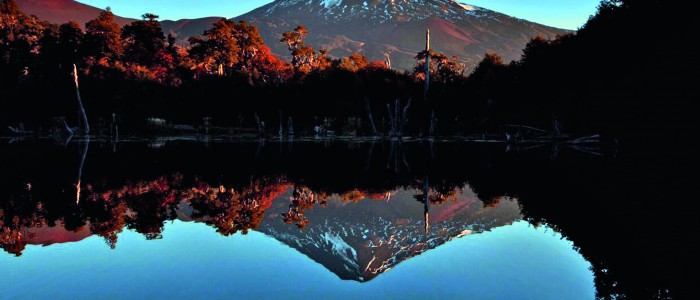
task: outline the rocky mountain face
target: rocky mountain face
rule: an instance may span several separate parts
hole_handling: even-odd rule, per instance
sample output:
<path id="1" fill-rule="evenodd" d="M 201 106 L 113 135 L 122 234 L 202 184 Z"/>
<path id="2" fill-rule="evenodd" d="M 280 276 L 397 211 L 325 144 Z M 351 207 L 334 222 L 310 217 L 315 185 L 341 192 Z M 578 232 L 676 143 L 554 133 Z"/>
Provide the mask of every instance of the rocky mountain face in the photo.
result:
<path id="1" fill-rule="evenodd" d="M 386 55 L 390 55 L 394 69 L 410 69 L 415 65 L 414 57 L 425 45 L 425 29 L 431 29 L 431 44 L 434 49 L 450 56 L 457 56 L 469 66 L 474 66 L 488 50 L 498 53 L 507 60 L 518 59 L 526 43 L 535 36 L 553 37 L 568 31 L 530 22 L 486 9 L 450 0 L 278 0 L 236 18 L 249 21 L 256 25 L 267 42 L 277 54 L 286 54 L 285 45 L 276 43 L 280 38 L 282 32 L 293 29 L 296 25 L 305 25 L 310 32 L 306 42 L 318 48 L 325 48 L 336 57 L 345 56 L 353 52 L 360 52 L 375 60 L 383 60 Z"/>
<path id="2" fill-rule="evenodd" d="M 535 36 L 553 37 L 567 31 L 508 16 L 497 12 L 451 0 L 278 0 L 233 19 L 249 21 L 257 26 L 266 42 L 278 56 L 288 57 L 287 47 L 279 42 L 283 32 L 291 30 L 298 25 L 305 25 L 310 32 L 306 42 L 317 49 L 326 48 L 332 56 L 343 57 L 355 52 L 360 52 L 372 60 L 384 60 L 386 56 L 390 57 L 394 69 L 411 69 L 415 63 L 414 56 L 425 47 L 425 30 L 430 28 L 432 48 L 449 56 L 457 56 L 470 67 L 474 67 L 487 51 L 493 51 L 504 57 L 506 61 L 519 58 L 526 43 Z M 100 9 L 69 0 L 16 0 L 24 12 L 55 23 L 62 23 L 71 20 L 83 24 L 99 14 Z M 164 32 L 174 34 L 183 44 L 188 37 L 200 34 L 214 23 L 219 17 L 162 21 Z M 134 20 L 125 18 L 117 18 L 117 22 L 123 25 Z"/>

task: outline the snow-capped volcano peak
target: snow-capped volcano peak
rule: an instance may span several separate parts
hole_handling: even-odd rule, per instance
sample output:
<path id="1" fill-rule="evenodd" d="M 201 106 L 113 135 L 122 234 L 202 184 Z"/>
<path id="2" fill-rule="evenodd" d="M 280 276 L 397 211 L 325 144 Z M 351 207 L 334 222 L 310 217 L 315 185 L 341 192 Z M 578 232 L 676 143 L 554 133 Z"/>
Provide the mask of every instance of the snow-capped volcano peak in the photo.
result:
<path id="1" fill-rule="evenodd" d="M 304 25 L 309 33 L 304 43 L 328 50 L 332 57 L 343 57 L 357 52 L 365 55 L 371 60 L 383 60 L 390 54 L 392 67 L 401 70 L 412 69 L 415 65 L 415 54 L 425 47 L 424 40 L 426 27 L 431 30 L 431 45 L 436 51 L 456 56 L 469 67 L 474 67 L 488 50 L 498 53 L 507 61 L 518 58 L 529 39 L 538 35 L 553 37 L 566 31 L 537 24 L 473 5 L 453 0 L 277 0 L 234 19 L 246 20 L 257 26 L 265 40 L 277 55 L 287 55 L 288 51 L 286 44 L 278 43 L 283 32 L 290 30 L 299 25 Z"/>
<path id="2" fill-rule="evenodd" d="M 466 10 L 471 11 L 475 11 L 473 10 L 481 9 L 476 7 L 465 3 L 459 2 L 458 1 L 458 5 L 459 5 Z"/>
<path id="3" fill-rule="evenodd" d="M 464 20 L 471 17 L 493 17 L 490 11 L 474 6 L 452 0 L 278 0 L 268 6 L 266 12 L 271 14 L 280 9 L 302 10 L 313 13 L 329 21 L 339 22 L 362 18 L 367 19 L 374 23 L 382 23 L 390 21 L 406 22 L 425 19 L 432 16 L 450 20 Z"/>

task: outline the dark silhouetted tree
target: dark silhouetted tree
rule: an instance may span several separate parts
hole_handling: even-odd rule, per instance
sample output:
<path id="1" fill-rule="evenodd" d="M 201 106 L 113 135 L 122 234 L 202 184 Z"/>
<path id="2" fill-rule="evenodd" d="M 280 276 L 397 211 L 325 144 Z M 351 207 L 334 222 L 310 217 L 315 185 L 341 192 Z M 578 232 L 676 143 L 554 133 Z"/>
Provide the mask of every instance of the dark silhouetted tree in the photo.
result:
<path id="1" fill-rule="evenodd" d="M 233 66 L 239 62 L 239 58 L 240 48 L 235 36 L 235 27 L 236 23 L 227 19 L 222 19 L 213 24 L 212 28 L 205 31 L 203 35 L 190 38 L 189 42 L 191 46 L 190 53 L 196 62 L 198 66 L 209 72 L 214 72 L 223 75 L 227 70 L 231 70 Z"/>
<path id="2" fill-rule="evenodd" d="M 160 52 L 164 51 L 166 47 L 166 39 L 160 24 L 157 20 L 159 16 L 148 13 L 142 16 L 143 20 L 133 22 L 125 26 L 122 31 L 122 36 L 125 47 L 124 56 L 124 61 L 151 67 L 157 64 Z"/>
<path id="3" fill-rule="evenodd" d="M 106 10 L 102 11 L 98 17 L 87 22 L 85 28 L 85 34 L 84 47 L 86 55 L 92 58 L 91 64 L 99 63 L 105 65 L 109 63 L 106 59 L 117 60 L 123 53 L 123 48 L 121 40 L 121 27 L 114 21 L 114 15 L 108 7 Z"/>

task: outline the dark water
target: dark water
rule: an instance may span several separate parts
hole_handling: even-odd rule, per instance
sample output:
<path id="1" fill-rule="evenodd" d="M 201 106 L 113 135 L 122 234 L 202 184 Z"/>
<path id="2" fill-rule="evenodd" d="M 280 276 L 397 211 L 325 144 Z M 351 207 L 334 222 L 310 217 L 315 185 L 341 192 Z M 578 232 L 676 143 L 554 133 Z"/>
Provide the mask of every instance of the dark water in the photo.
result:
<path id="1" fill-rule="evenodd" d="M 177 141 L 160 139 L 117 143 L 72 141 L 66 145 L 45 139 L 0 143 L 0 249 L 0 298 L 342 298 L 582 299 L 605 298 L 683 298 L 693 293 L 689 287 L 697 275 L 696 195 L 697 162 L 661 155 L 669 149 L 648 149 L 641 152 L 615 147 L 592 152 L 545 145 L 535 147 L 450 141 L 430 142 L 266 141 Z"/>

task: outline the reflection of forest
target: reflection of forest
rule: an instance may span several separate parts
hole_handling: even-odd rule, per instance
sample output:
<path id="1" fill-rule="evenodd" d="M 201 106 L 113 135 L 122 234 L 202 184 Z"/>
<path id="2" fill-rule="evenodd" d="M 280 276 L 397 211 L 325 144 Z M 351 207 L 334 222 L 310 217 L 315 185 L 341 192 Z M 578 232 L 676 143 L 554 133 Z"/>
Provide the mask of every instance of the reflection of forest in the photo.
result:
<path id="1" fill-rule="evenodd" d="M 289 195 L 289 209 L 281 213 L 283 222 L 296 224 L 300 229 L 306 227 L 309 221 L 304 212 L 316 206 L 326 207 L 330 196 L 347 203 L 366 201 L 390 201 L 393 190 L 371 191 L 356 189 L 345 191 L 313 191 L 308 187 L 297 185 L 279 176 L 264 177 L 243 185 L 212 184 L 197 178 L 190 178 L 178 173 L 168 176 L 162 176 L 157 179 L 126 184 L 118 188 L 107 188 L 105 183 L 88 183 L 83 185 L 80 202 L 67 201 L 58 205 L 47 206 L 43 202 L 53 197 L 29 185 L 18 187 L 0 207 L 0 245 L 5 251 L 19 256 L 27 244 L 49 244 L 82 239 L 90 235 L 102 236 L 112 249 L 117 245 L 118 234 L 127 228 L 142 234 L 148 239 L 160 239 L 165 221 L 174 219 L 193 220 L 206 223 L 225 236 L 257 229 L 274 200 L 285 201 L 284 195 Z M 429 197 L 431 205 L 458 204 L 457 199 L 464 185 L 443 184 L 434 186 Z M 418 191 L 420 184 L 402 187 Z M 423 195 L 416 193 L 415 198 L 422 202 Z"/>
<path id="2" fill-rule="evenodd" d="M 213 143 L 208 146 L 196 143 L 173 142 L 161 148 L 149 148 L 144 143 L 91 144 L 83 175 L 83 200 L 76 204 L 74 183 L 79 158 L 76 143 L 56 146 L 51 142 L 4 144 L 0 158 L 0 246 L 6 252 L 20 254 L 27 244 L 49 244 L 62 241 L 76 241 L 91 235 L 100 235 L 114 245 L 118 233 L 126 227 L 155 238 L 159 237 L 165 220 L 206 221 L 222 233 L 254 229 L 270 235 L 272 229 L 302 238 L 334 218 L 345 214 L 360 224 L 358 217 L 376 211 L 381 214 L 406 209 L 391 207 L 399 202 L 412 203 L 412 226 L 423 220 L 422 187 L 423 175 L 430 175 L 430 212 L 431 230 L 437 230 L 439 209 L 455 207 L 450 197 L 456 195 L 457 203 L 469 190 L 479 195 L 474 207 L 485 206 L 484 213 L 515 203 L 501 196 L 517 197 L 521 213 L 535 225 L 542 221 L 574 242 L 576 248 L 594 265 L 597 289 L 601 295 L 619 294 L 643 285 L 655 290 L 678 286 L 690 279 L 683 274 L 696 274 L 695 261 L 687 261 L 697 249 L 686 236 L 695 236 L 697 201 L 675 201 L 671 206 L 666 199 L 687 199 L 697 180 L 692 176 L 674 173 L 673 164 L 651 167 L 634 157 L 611 160 L 563 150 L 558 160 L 553 160 L 549 148 L 507 152 L 503 145 L 438 142 L 434 143 L 410 142 L 396 143 L 401 155 L 392 155 L 392 144 L 380 142 L 304 142 L 263 144 L 244 142 Z M 285 224 L 284 215 L 293 203 L 293 187 L 313 192 L 315 203 L 300 202 L 292 211 L 303 213 L 288 219 L 294 224 Z M 254 195 L 251 209 L 240 216 L 241 202 L 216 202 L 222 183 L 225 190 L 222 199 L 245 199 L 247 195 Z M 256 205 L 265 206 L 258 193 L 267 185 L 270 199 L 279 198 L 263 212 Z M 295 224 L 305 218 L 309 221 L 301 231 Z M 255 225 L 256 212 L 264 213 L 264 219 Z M 197 192 L 200 199 L 183 200 Z M 164 174 L 188 174 L 184 176 L 160 177 Z M 373 207 L 359 212 L 357 207 Z M 174 196 L 172 202 L 166 201 L 168 195 Z M 394 218 L 396 225 L 405 221 Z M 168 189 L 154 188 L 160 184 Z"/>

